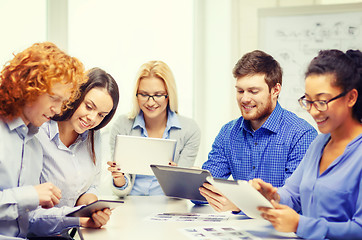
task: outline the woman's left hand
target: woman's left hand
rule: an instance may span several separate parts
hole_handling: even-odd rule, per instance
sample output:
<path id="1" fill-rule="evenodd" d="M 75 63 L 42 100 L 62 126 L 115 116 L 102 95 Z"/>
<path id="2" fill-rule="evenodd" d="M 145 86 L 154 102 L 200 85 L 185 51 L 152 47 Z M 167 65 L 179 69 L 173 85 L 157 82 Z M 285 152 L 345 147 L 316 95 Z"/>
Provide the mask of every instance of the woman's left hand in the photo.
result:
<path id="1" fill-rule="evenodd" d="M 261 216 L 270 222 L 276 230 L 283 232 L 296 232 L 299 222 L 300 215 L 288 206 L 280 204 L 273 200 L 271 200 L 271 202 L 274 207 L 274 209 L 263 207 L 259 207 L 258 210 L 262 212 Z"/>

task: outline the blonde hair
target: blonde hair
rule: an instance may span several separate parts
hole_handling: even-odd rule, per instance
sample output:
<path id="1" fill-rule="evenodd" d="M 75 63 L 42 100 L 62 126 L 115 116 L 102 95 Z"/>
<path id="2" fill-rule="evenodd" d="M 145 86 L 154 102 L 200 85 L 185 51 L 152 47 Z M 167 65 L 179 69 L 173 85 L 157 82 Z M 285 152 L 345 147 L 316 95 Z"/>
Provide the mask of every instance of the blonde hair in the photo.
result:
<path id="1" fill-rule="evenodd" d="M 178 103 L 177 96 L 176 83 L 173 74 L 171 70 L 167 64 L 161 61 L 150 61 L 145 63 L 140 67 L 136 76 L 136 83 L 133 92 L 133 108 L 128 116 L 130 119 L 134 119 L 139 113 L 140 109 L 136 95 L 139 87 L 140 81 L 145 78 L 155 77 L 160 79 L 164 81 L 169 100 L 168 105 L 169 109 L 174 112 L 178 114 Z"/>

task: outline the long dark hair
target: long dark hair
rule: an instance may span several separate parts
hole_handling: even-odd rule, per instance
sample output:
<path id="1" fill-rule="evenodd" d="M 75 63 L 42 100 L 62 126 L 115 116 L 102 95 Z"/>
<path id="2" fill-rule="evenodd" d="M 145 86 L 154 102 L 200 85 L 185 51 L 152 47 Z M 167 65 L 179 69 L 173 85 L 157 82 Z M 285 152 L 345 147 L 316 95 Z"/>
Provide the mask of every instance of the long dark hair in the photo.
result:
<path id="1" fill-rule="evenodd" d="M 313 74 L 321 75 L 319 74 L 334 74 L 336 80 L 332 83 L 336 86 L 341 88 L 341 90 L 347 92 L 355 88 L 358 92 L 358 97 L 356 102 L 352 109 L 352 116 L 360 122 L 362 122 L 362 53 L 358 50 L 349 50 L 345 53 L 339 50 L 333 49 L 331 50 L 323 50 L 319 52 L 318 56 L 313 59 L 309 65 L 307 70 L 305 74 L 305 78 Z"/>
<path id="2" fill-rule="evenodd" d="M 65 121 L 70 119 L 83 101 L 86 95 L 91 89 L 95 88 L 99 88 L 106 89 L 110 95 L 113 101 L 113 106 L 111 111 L 105 117 L 100 124 L 89 130 L 88 138 L 90 145 L 90 149 L 93 160 L 95 163 L 94 136 L 94 131 L 98 130 L 102 128 L 108 124 L 113 117 L 116 111 L 118 105 L 119 99 L 119 93 L 118 86 L 116 82 L 110 74 L 99 68 L 93 68 L 88 71 L 88 81 L 80 87 L 80 97 L 70 104 L 70 108 L 63 112 L 63 114 L 54 116 L 52 119 L 56 121 Z"/>

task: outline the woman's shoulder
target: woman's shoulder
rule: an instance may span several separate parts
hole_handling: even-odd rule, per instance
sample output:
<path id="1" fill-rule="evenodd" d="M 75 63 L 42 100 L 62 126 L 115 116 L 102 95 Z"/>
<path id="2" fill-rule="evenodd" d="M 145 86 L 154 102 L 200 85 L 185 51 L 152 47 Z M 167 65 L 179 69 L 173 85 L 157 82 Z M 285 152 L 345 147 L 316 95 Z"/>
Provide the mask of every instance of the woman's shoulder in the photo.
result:
<path id="1" fill-rule="evenodd" d="M 112 135 L 112 133 L 117 134 L 125 134 L 125 133 L 130 131 L 132 128 L 134 121 L 134 119 L 130 119 L 127 115 L 120 115 L 112 121 L 110 130 Z"/>
<path id="2" fill-rule="evenodd" d="M 198 125 L 194 119 L 187 117 L 177 114 L 178 119 L 181 125 L 181 127 L 193 127 L 198 128 Z"/>
<path id="3" fill-rule="evenodd" d="M 194 119 L 177 114 L 178 119 L 181 127 L 181 131 L 186 133 L 186 134 L 188 133 L 192 135 L 196 133 L 200 134 L 200 129 L 198 125 Z"/>
<path id="4" fill-rule="evenodd" d="M 113 123 L 115 124 L 113 125 L 123 126 L 127 126 L 131 125 L 132 126 L 134 122 L 134 119 L 129 118 L 126 114 L 121 114 L 123 115 L 120 115 L 115 119 Z"/>

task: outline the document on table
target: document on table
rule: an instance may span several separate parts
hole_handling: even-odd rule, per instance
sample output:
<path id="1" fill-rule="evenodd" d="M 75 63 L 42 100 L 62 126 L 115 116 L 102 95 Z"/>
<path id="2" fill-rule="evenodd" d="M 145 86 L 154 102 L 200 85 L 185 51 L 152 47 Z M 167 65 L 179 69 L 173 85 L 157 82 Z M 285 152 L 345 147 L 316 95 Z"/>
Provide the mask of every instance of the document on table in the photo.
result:
<path id="1" fill-rule="evenodd" d="M 162 213 L 150 216 L 149 215 L 146 219 L 146 220 L 155 221 L 164 221 L 162 222 L 169 221 L 179 221 L 190 222 L 194 221 L 211 222 L 219 222 L 223 221 L 228 220 L 228 216 L 227 215 L 215 214 L 210 214 L 190 213 Z"/>
<path id="2" fill-rule="evenodd" d="M 212 226 L 210 227 L 193 227 L 180 229 L 181 232 L 185 235 L 189 237 L 189 239 L 198 240 L 237 240 L 243 239 L 254 240 L 258 240 L 262 239 L 251 234 L 244 230 L 239 229 L 234 227 L 224 226 L 226 227 Z"/>

